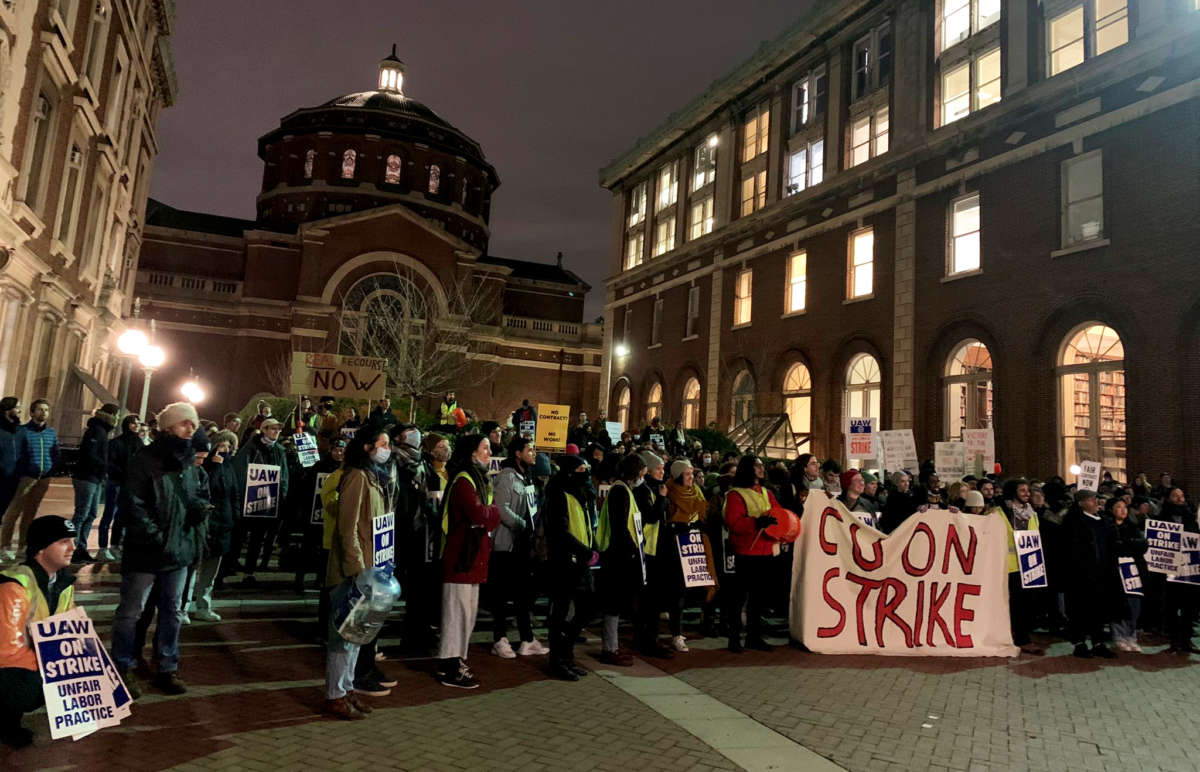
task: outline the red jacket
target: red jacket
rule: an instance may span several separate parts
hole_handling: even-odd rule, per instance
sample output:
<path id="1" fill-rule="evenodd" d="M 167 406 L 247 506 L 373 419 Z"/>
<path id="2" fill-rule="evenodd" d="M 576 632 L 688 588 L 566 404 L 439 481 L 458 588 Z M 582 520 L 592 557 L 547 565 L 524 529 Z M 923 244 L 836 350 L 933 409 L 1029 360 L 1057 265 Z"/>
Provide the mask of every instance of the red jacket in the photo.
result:
<path id="1" fill-rule="evenodd" d="M 474 487 L 467 479 L 458 479 L 451 488 L 448 512 L 449 521 L 443 558 L 443 578 L 446 583 L 481 584 L 486 582 L 492 539 L 490 532 L 500 524 L 500 513 L 498 507 L 484 504 Z"/>
<path id="2" fill-rule="evenodd" d="M 760 556 L 769 556 L 773 554 L 773 547 L 775 540 L 767 536 L 765 532 L 760 533 L 752 517 L 747 514 L 747 507 L 742 495 L 731 488 L 726 497 L 724 511 L 724 519 L 730 534 L 730 540 L 736 554 Z M 778 507 L 778 503 L 770 490 L 756 484 L 754 490 L 767 493 L 770 508 Z"/>

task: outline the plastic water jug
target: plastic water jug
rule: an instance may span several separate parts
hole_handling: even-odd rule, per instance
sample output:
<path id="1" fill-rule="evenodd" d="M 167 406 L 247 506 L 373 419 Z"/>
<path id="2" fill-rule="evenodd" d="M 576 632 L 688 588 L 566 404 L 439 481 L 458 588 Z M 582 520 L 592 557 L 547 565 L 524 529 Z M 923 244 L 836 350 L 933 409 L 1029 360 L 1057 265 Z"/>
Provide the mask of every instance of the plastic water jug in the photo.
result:
<path id="1" fill-rule="evenodd" d="M 400 585 L 392 575 L 390 566 L 383 566 L 364 573 L 352 589 L 348 598 L 349 612 L 339 627 L 338 632 L 345 640 L 362 645 L 368 644 L 376 638 L 401 591 Z"/>

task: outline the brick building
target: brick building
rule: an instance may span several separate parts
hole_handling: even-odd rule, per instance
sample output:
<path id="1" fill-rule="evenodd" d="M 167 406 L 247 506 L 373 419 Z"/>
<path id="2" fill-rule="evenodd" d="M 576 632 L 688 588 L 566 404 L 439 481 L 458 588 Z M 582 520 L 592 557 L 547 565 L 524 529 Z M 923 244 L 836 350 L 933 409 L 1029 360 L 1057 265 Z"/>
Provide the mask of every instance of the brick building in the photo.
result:
<path id="1" fill-rule="evenodd" d="M 27 404 L 42 397 L 54 403 L 53 421 L 68 441 L 81 435 L 85 415 L 102 400 L 113 402 L 123 365 L 114 345 L 130 305 L 148 186 L 158 147 L 155 129 L 161 109 L 172 105 L 177 91 L 170 42 L 175 4 L 170 0 L 2 0 L 0 12 L 0 389 Z"/>
<path id="2" fill-rule="evenodd" d="M 806 451 L 842 459 L 844 417 L 873 415 L 883 428 L 913 428 L 921 457 L 930 457 L 934 441 L 959 437 L 963 428 L 994 428 L 997 456 L 1008 472 L 1064 475 L 1078 459 L 1099 459 L 1116 475 L 1167 470 L 1200 485 L 1200 441 L 1193 430 L 1200 413 L 1200 269 L 1194 257 L 1200 231 L 1194 203 L 1200 190 L 1200 11 L 1195 0 L 865 0 L 823 4 L 601 171 L 600 184 L 613 193 L 611 276 L 606 288 L 606 358 L 600 386 L 611 415 L 636 425 L 652 414 L 729 428 L 755 413 L 787 414 Z"/>
<path id="3" fill-rule="evenodd" d="M 584 298 L 589 287 L 561 264 L 492 257 L 487 252 L 491 198 L 500 180 L 479 145 L 422 103 L 404 95 L 404 67 L 394 53 L 380 63 L 378 87 L 292 112 L 257 143 L 264 170 L 255 221 L 178 210 L 152 200 L 135 284 L 142 319 L 154 319 L 156 341 L 170 353 L 167 364 L 151 378 L 151 406 L 177 398 L 178 387 L 192 374 L 208 389 L 207 413 L 241 408 L 258 393 L 288 394 L 288 363 L 295 350 L 390 356 L 378 343 L 381 337 L 425 336 L 436 320 L 452 320 L 463 333 L 446 336 L 435 346 L 454 375 L 434 389 L 454 388 L 461 403 L 483 418 L 506 416 L 525 399 L 581 406 L 599 401 L 600 326 L 583 323 Z M 423 396 L 426 408 L 434 408 L 441 394 Z"/>

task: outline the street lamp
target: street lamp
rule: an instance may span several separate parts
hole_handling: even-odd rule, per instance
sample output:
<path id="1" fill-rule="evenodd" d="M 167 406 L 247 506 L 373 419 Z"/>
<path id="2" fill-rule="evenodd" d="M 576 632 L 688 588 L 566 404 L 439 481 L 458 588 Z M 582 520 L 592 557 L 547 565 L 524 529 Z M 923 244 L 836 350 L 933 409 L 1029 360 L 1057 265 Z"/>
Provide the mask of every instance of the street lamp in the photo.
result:
<path id="1" fill-rule="evenodd" d="M 180 392 L 186 400 L 194 405 L 199 404 L 204 402 L 206 398 L 206 392 L 200 384 L 193 378 L 181 384 Z"/>
<path id="2" fill-rule="evenodd" d="M 126 358 L 123 369 L 119 400 L 119 417 L 123 417 L 128 412 L 126 407 L 128 400 L 131 375 L 134 359 L 138 358 L 149 342 L 145 333 L 136 328 L 130 328 L 120 335 L 117 342 L 118 351 Z"/>
<path id="3" fill-rule="evenodd" d="M 165 362 L 165 352 L 161 347 L 154 345 L 147 345 L 139 355 L 138 359 L 143 368 L 144 376 L 140 414 L 143 420 L 146 420 L 148 405 L 150 383 L 152 374 L 157 369 Z"/>
<path id="4" fill-rule="evenodd" d="M 629 350 L 628 346 L 624 343 L 620 343 L 615 346 L 614 350 L 614 354 L 619 358 L 624 358 L 629 354 Z"/>

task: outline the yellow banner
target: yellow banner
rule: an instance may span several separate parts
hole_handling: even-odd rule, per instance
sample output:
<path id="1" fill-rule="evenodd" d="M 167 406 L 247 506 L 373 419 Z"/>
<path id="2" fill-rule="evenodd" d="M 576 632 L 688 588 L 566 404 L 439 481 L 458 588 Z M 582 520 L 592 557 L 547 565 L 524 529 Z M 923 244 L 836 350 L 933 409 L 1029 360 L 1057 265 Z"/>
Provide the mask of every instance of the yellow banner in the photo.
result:
<path id="1" fill-rule="evenodd" d="M 565 450 L 567 434 L 569 429 L 570 405 L 539 404 L 537 408 L 537 418 L 535 446 L 541 450 Z"/>
<path id="2" fill-rule="evenodd" d="M 385 395 L 386 381 L 385 371 L 386 359 L 307 352 L 293 352 L 291 375 L 291 392 L 292 396 L 307 395 L 315 400 L 324 396 L 339 398 L 352 398 L 367 401 L 380 399 Z"/>

